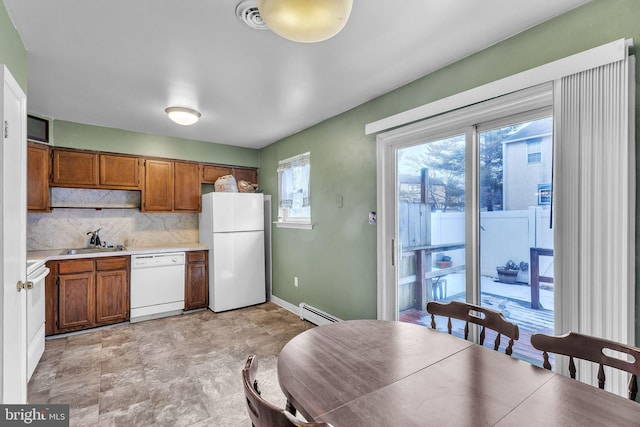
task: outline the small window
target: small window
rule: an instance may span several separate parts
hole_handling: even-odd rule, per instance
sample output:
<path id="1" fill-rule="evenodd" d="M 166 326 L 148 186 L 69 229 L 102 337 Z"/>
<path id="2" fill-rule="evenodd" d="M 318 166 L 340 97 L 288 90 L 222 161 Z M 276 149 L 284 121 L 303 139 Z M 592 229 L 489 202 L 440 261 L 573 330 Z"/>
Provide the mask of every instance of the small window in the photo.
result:
<path id="1" fill-rule="evenodd" d="M 293 228 L 297 225 L 303 225 L 301 228 L 311 228 L 304 225 L 311 225 L 310 173 L 310 153 L 308 152 L 278 162 L 278 180 L 279 194 L 278 217 L 278 224 L 290 224 Z"/>
<path id="2" fill-rule="evenodd" d="M 534 138 L 536 139 L 531 139 L 527 141 L 527 157 L 528 163 L 540 163 L 542 159 L 541 158 L 541 138 Z"/>
<path id="3" fill-rule="evenodd" d="M 552 189 L 551 184 L 538 184 L 538 205 L 551 205 L 552 195 Z"/>

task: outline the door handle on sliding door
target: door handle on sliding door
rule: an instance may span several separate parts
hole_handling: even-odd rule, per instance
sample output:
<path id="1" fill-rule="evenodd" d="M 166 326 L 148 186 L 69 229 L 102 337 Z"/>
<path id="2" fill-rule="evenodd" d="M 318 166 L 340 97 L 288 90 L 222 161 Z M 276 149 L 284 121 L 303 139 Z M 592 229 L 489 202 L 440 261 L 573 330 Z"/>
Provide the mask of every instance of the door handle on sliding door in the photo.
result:
<path id="1" fill-rule="evenodd" d="M 395 266 L 395 241 L 393 238 L 391 241 L 391 265 L 394 266 Z"/>

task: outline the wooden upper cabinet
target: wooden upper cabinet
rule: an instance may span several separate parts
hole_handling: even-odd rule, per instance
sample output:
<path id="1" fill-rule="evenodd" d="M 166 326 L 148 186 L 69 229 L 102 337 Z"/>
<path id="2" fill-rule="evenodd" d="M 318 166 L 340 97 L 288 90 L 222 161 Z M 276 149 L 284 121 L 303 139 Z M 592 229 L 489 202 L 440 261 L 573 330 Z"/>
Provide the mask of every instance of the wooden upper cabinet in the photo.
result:
<path id="1" fill-rule="evenodd" d="M 28 183 L 27 192 L 27 208 L 29 212 L 50 212 L 49 170 L 49 166 L 50 160 L 48 147 L 38 144 L 29 144 L 27 148 L 27 179 Z"/>
<path id="2" fill-rule="evenodd" d="M 202 183 L 211 184 L 215 184 L 215 181 L 222 176 L 232 174 L 232 169 L 231 167 L 212 165 L 202 165 Z"/>
<path id="3" fill-rule="evenodd" d="M 65 187 L 94 189 L 141 190 L 141 212 L 201 212 L 201 183 L 214 184 L 217 179 L 225 175 L 232 175 L 238 180 L 244 180 L 253 184 L 257 183 L 257 168 L 240 167 L 156 158 L 147 158 L 131 155 L 63 148 L 50 149 L 51 156 L 47 157 L 47 148 L 33 147 L 29 145 L 29 184 L 28 211 L 41 212 L 50 211 L 49 187 Z"/>
<path id="4" fill-rule="evenodd" d="M 144 188 L 142 194 L 142 203 L 141 210 L 148 212 L 163 212 L 172 211 L 173 206 L 174 184 L 174 162 L 170 161 L 151 159 L 146 159 L 145 165 Z"/>
<path id="5" fill-rule="evenodd" d="M 109 154 L 99 154 L 100 170 L 100 177 L 99 182 L 100 186 L 116 189 L 132 190 L 136 190 L 140 189 L 140 160 L 138 157 L 124 156 Z"/>
<path id="6" fill-rule="evenodd" d="M 176 162 L 174 164 L 174 193 L 173 208 L 175 211 L 188 212 L 199 212 L 201 209 L 201 193 L 200 170 L 200 165 L 196 163 Z"/>
<path id="7" fill-rule="evenodd" d="M 55 186 L 89 188 L 100 188 L 134 190 L 140 189 L 140 162 L 138 157 L 69 150 L 53 150 L 53 171 L 51 184 Z"/>
<path id="8" fill-rule="evenodd" d="M 247 168 L 226 166 L 206 164 L 202 164 L 202 183 L 209 184 L 214 184 L 217 179 L 225 175 L 233 175 L 237 181 L 244 180 L 255 185 L 257 182 L 257 169 L 253 168 Z"/>
<path id="9" fill-rule="evenodd" d="M 51 184 L 55 186 L 68 187 L 94 188 L 98 187 L 98 153 L 67 150 L 53 150 L 52 173 Z"/>
<path id="10" fill-rule="evenodd" d="M 257 169 L 241 168 L 233 168 L 232 171 L 233 175 L 237 181 L 242 180 L 246 181 L 252 184 L 257 184 Z"/>

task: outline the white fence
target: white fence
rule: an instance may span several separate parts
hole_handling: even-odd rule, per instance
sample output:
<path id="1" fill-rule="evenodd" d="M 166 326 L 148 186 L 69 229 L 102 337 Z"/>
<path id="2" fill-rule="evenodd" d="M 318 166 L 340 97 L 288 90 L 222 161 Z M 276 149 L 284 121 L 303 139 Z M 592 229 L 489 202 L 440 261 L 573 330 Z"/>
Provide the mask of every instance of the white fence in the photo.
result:
<path id="1" fill-rule="evenodd" d="M 550 210 L 538 207 L 532 207 L 526 210 L 480 212 L 480 255 L 481 275 L 497 278 L 496 267 L 502 265 L 511 260 L 518 264 L 523 261 L 530 264 L 530 247 L 553 248 L 553 230 L 550 226 Z M 465 241 L 465 222 L 464 213 L 460 212 L 452 213 L 443 213 L 433 212 L 431 216 L 431 245 Z M 540 261 L 540 274 L 546 276 L 553 276 L 553 260 L 548 257 L 542 257 Z M 446 254 L 452 257 L 453 265 L 464 264 L 464 250 L 456 250 Z M 530 283 L 530 270 L 519 272 L 517 281 L 526 283 Z"/>

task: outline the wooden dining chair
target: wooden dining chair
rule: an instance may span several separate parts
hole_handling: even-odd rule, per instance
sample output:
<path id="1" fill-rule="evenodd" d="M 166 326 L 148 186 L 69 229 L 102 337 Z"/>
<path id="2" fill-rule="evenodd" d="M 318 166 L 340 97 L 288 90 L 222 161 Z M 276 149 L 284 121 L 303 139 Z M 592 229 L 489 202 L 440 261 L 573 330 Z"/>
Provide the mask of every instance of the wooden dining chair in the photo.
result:
<path id="1" fill-rule="evenodd" d="M 246 400 L 248 412 L 252 422 L 252 426 L 257 427 L 333 427 L 329 424 L 325 423 L 312 423 L 301 421 L 289 412 L 273 405 L 262 398 L 256 378 L 258 367 L 257 357 L 254 355 L 248 358 L 242 372 L 243 384 Z"/>
<path id="2" fill-rule="evenodd" d="M 638 390 L 637 378 L 640 374 L 640 348 L 635 347 L 596 337 L 573 332 L 559 336 L 553 336 L 536 333 L 531 336 L 531 343 L 534 348 L 543 351 L 543 367 L 550 370 L 552 366 L 549 362 L 549 352 L 561 355 L 569 356 L 569 371 L 571 378 L 576 379 L 575 358 L 600 364 L 597 376 L 600 389 L 604 389 L 605 381 L 604 365 L 625 371 L 631 374 L 628 386 L 628 398 L 635 401 Z M 628 354 L 632 356 L 633 361 L 628 361 L 620 358 L 605 354 L 605 350 Z"/>
<path id="3" fill-rule="evenodd" d="M 427 304 L 426 308 L 427 312 L 431 314 L 431 328 L 436 329 L 435 315 L 448 317 L 447 330 L 449 334 L 452 334 L 452 318 L 465 321 L 464 338 L 468 340 L 469 330 L 469 323 L 473 323 L 481 326 L 480 343 L 483 346 L 487 328 L 496 332 L 497 334 L 494 344 L 494 350 L 498 350 L 501 339 L 501 335 L 508 337 L 509 341 L 504 353 L 512 356 L 514 341 L 519 339 L 519 328 L 517 324 L 507 321 L 500 312 L 473 304 L 459 301 L 453 301 L 446 303 L 432 301 Z"/>

